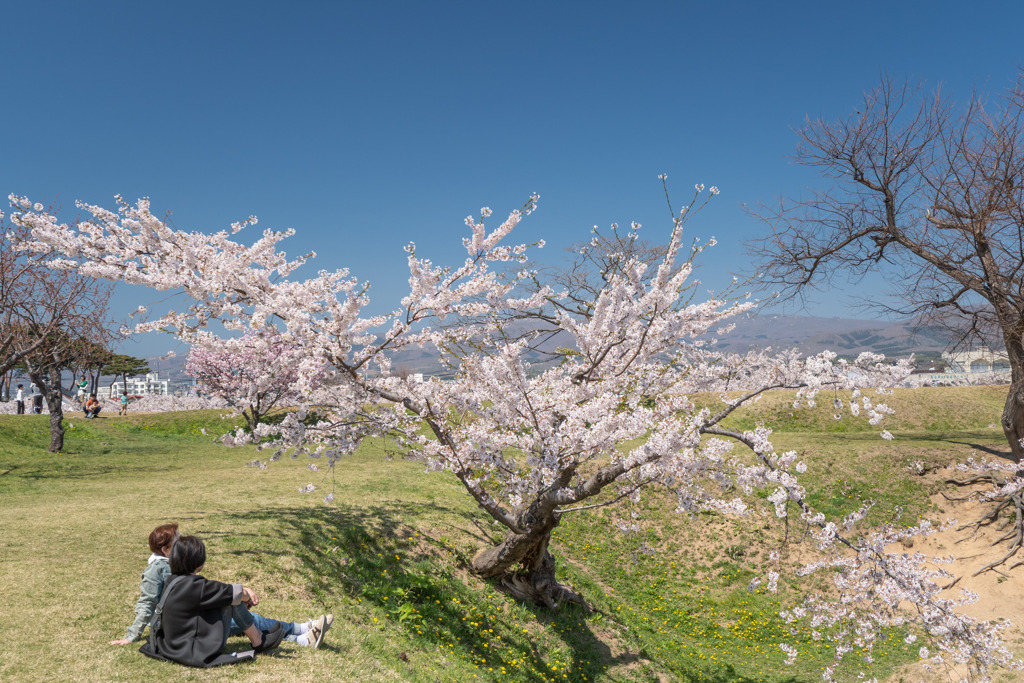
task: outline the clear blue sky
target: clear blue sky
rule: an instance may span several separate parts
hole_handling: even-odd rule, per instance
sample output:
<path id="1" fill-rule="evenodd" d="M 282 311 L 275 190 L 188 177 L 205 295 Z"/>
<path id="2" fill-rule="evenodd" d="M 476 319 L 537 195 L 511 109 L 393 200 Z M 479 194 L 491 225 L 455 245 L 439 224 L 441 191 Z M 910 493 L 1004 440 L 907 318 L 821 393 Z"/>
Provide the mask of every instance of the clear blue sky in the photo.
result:
<path id="1" fill-rule="evenodd" d="M 508 2 L 46 2 L 6 3 L 2 15 L 0 189 L 42 201 L 60 201 L 71 218 L 75 199 L 112 207 L 114 195 L 151 197 L 155 212 L 171 211 L 177 228 L 213 231 L 254 213 L 263 227 L 297 229 L 288 253 L 319 252 L 318 268 L 347 267 L 371 283 L 376 310 L 390 310 L 405 291 L 404 243 L 413 241 L 436 262 L 462 260 L 463 217 L 489 205 L 499 218 L 537 191 L 541 208 L 522 225 L 520 240 L 547 239 L 546 260 L 562 259 L 560 247 L 586 238 L 590 226 L 639 220 L 650 238 L 660 237 L 669 225 L 658 174 L 667 172 L 676 203 L 687 201 L 696 182 L 719 186 L 723 192 L 689 232 L 719 238 L 699 274 L 710 287 L 747 268 L 741 242 L 761 230 L 739 207 L 798 193 L 814 176 L 788 162 L 804 117 L 845 115 L 885 73 L 966 94 L 975 85 L 997 92 L 1010 84 L 1024 60 L 1024 4 L 1016 2 Z M 838 293 L 822 295 L 809 313 L 853 316 L 849 301 Z M 155 338 L 124 346 L 126 352 L 147 356 L 174 347 L 170 340 Z M 159 298 L 151 293 L 119 290 L 118 308 L 126 311 Z"/>

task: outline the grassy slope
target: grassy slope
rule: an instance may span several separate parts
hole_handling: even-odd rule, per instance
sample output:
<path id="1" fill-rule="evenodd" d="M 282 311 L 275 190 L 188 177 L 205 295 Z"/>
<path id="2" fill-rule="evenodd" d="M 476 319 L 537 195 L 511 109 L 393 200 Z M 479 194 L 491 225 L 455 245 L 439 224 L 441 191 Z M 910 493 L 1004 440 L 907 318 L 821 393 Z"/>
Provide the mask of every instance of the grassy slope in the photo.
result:
<path id="1" fill-rule="evenodd" d="M 331 474 L 306 470 L 306 462 L 281 462 L 266 471 L 243 467 L 256 453 L 222 448 L 200 432 L 219 433 L 226 427 L 216 414 L 197 413 L 76 421 L 64 455 L 45 453 L 45 416 L 0 416 L 0 599 L 5 616 L 0 644 L 0 680 L 25 680 L 401 680 L 592 680 L 811 681 L 828 658 L 827 648 L 800 632 L 798 665 L 785 669 L 777 643 L 788 637 L 775 612 L 804 586 L 786 585 L 780 597 L 743 591 L 751 576 L 762 573 L 784 530 L 771 519 L 758 526 L 710 516 L 678 516 L 654 494 L 634 510 L 641 531 L 627 535 L 614 530 L 612 513 L 569 517 L 557 531 L 554 547 L 563 577 L 581 589 L 598 610 L 591 615 L 570 607 L 553 614 L 514 602 L 466 573 L 466 558 L 499 530 L 480 521 L 455 481 L 444 475 L 423 475 L 421 465 L 399 459 L 385 461 L 380 445 L 369 445 Z M 195 671 L 147 660 L 130 647 L 107 647 L 130 621 L 149 530 L 170 519 L 207 540 L 210 556 L 206 576 L 251 584 L 261 593 L 261 614 L 293 620 L 332 610 L 338 619 L 324 650 L 315 652 L 291 646 L 254 664 L 213 671 Z M 911 460 L 946 461 L 967 456 L 972 447 L 1000 448 L 1001 433 L 987 426 L 997 421 L 1003 399 L 998 387 L 902 391 L 888 402 L 900 409 L 897 440 L 888 444 L 866 429 L 839 431 L 829 409 L 798 412 L 784 420 L 775 445 L 806 452 L 811 480 L 818 482 L 817 504 L 832 514 L 846 514 L 867 497 L 878 499 L 873 521 L 933 514 L 919 479 L 892 475 Z M 872 675 L 882 676 L 909 657 L 894 633 Z M 788 412 L 785 395 L 776 393 L 757 405 L 763 416 Z M 308 481 L 321 487 L 312 497 L 297 492 Z M 334 488 L 336 504 L 319 505 L 322 494 Z"/>

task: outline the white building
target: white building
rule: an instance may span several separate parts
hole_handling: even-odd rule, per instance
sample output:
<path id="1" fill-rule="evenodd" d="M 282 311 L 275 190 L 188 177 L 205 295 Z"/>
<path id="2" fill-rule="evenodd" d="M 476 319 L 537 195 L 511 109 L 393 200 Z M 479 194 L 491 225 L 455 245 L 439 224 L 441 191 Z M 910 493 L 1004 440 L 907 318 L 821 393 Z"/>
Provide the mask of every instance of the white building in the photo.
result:
<path id="1" fill-rule="evenodd" d="M 1009 370 L 1009 358 L 1005 352 L 995 352 L 984 346 L 969 350 L 952 353 L 943 353 L 942 358 L 946 361 L 949 372 L 958 373 L 983 373 Z"/>
<path id="2" fill-rule="evenodd" d="M 943 353 L 942 357 L 947 366 L 945 372 L 916 373 L 911 377 L 918 382 L 930 383 L 934 385 L 950 385 L 982 383 L 999 383 L 1008 381 L 1009 359 L 1005 352 L 993 351 L 983 345 L 972 349 L 953 353 Z"/>
<path id="3" fill-rule="evenodd" d="M 124 391 L 129 395 L 169 395 L 169 380 L 159 380 L 158 373 L 149 373 L 142 377 L 129 377 L 126 382 L 116 381 L 108 387 L 101 387 L 98 393 L 98 397 L 109 398 L 111 390 L 115 396 L 119 395 Z"/>

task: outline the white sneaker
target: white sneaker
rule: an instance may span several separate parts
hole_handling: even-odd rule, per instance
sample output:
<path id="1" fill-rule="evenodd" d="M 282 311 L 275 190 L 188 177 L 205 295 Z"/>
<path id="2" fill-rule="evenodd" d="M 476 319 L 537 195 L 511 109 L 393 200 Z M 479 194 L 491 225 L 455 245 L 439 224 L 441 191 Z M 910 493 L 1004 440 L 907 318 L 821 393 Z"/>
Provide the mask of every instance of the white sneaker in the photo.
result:
<path id="1" fill-rule="evenodd" d="M 309 644 L 315 649 L 319 648 L 327 631 L 330 629 L 333 624 L 334 619 L 333 615 L 325 614 L 312 621 L 311 625 L 306 634 Z"/>

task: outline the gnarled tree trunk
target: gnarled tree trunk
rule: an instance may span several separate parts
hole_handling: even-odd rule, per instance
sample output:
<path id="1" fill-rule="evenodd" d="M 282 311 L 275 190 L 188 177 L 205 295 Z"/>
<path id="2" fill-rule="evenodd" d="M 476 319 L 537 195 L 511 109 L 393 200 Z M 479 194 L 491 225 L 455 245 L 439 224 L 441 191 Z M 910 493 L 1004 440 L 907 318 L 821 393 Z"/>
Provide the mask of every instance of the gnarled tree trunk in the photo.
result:
<path id="1" fill-rule="evenodd" d="M 1024 439 L 1024 379 L 1013 379 L 1005 403 L 1001 421 L 1001 425 L 1012 452 L 1012 456 L 1015 462 L 1020 463 L 1024 454 L 1024 448 L 1021 444 L 1021 439 Z M 1013 375 L 1019 374 L 1015 368 Z"/>
<path id="2" fill-rule="evenodd" d="M 558 582 L 555 576 L 555 559 L 549 549 L 551 533 L 559 524 L 559 514 L 554 510 L 537 518 L 535 505 L 517 515 L 517 524 L 523 533 L 510 530 L 501 542 L 478 553 L 473 560 L 473 570 L 483 578 L 497 579 L 516 598 L 529 601 L 555 609 L 562 603 L 570 602 L 587 606 L 581 596 Z"/>
<path id="3" fill-rule="evenodd" d="M 1019 464 L 1024 458 L 1024 446 L 1021 442 L 1024 437 L 1024 346 L 1021 338 L 1015 331 L 1018 325 L 1003 325 L 1003 338 L 1011 369 L 1011 383 L 1004 406 L 1001 423 L 1006 438 L 1011 449 L 1013 460 Z M 1024 321 L 1017 320 L 1018 324 Z"/>
<path id="4" fill-rule="evenodd" d="M 62 452 L 65 434 L 62 423 L 63 419 L 63 396 L 61 388 L 61 374 L 59 369 L 51 368 L 45 371 L 29 372 L 30 377 L 42 393 L 47 404 L 49 416 L 51 442 L 48 450 L 55 453 Z"/>

